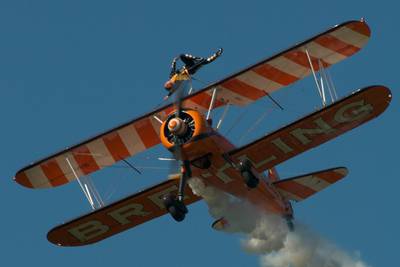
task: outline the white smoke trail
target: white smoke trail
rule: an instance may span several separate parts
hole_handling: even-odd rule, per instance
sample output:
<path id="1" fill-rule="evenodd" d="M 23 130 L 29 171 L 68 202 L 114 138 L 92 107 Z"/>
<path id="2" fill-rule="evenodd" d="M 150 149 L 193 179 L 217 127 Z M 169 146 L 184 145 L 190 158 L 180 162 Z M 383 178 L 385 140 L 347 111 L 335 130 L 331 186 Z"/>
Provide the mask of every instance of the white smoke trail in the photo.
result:
<path id="1" fill-rule="evenodd" d="M 365 263 L 359 259 L 359 255 L 351 255 L 340 249 L 328 241 L 322 238 L 303 225 L 299 224 L 295 224 L 295 231 L 289 231 L 286 221 L 282 218 L 273 214 L 267 214 L 259 210 L 250 204 L 239 200 L 211 186 L 206 187 L 200 179 L 193 178 L 188 182 L 194 193 L 203 197 L 209 208 L 210 213 L 214 218 L 219 219 L 223 217 L 229 222 L 229 226 L 224 230 L 230 232 L 244 233 L 247 237 L 242 240 L 242 246 L 245 251 L 262 255 L 260 260 L 263 267 L 368 267 Z"/>

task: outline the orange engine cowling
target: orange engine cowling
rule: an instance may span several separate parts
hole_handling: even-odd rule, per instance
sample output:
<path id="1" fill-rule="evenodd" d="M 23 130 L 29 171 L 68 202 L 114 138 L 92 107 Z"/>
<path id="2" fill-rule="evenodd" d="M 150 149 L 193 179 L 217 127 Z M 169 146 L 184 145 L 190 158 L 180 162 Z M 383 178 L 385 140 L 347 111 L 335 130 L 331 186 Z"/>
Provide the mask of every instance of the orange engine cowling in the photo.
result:
<path id="1" fill-rule="evenodd" d="M 178 118 L 175 111 L 168 116 L 166 120 L 162 123 L 160 131 L 160 138 L 163 144 L 167 149 L 172 150 L 176 146 L 175 142 L 178 142 L 178 145 L 182 145 L 182 151 L 185 158 L 190 159 L 194 158 L 198 155 L 201 155 L 203 149 L 197 144 L 197 140 L 201 141 L 202 137 L 206 136 L 213 131 L 206 120 L 202 114 L 197 111 L 193 110 L 182 110 L 180 115 Z"/>

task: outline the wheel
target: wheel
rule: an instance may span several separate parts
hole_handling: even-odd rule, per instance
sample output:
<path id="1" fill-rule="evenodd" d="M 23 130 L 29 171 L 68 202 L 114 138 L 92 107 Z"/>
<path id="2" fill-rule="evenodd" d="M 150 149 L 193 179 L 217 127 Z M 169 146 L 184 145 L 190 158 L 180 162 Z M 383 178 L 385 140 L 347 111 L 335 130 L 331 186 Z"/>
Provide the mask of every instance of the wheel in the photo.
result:
<path id="1" fill-rule="evenodd" d="M 169 207 L 173 205 L 174 201 L 176 200 L 176 196 L 172 194 L 168 194 L 163 196 L 163 203 L 166 209 L 168 210 Z"/>
<path id="2" fill-rule="evenodd" d="M 168 210 L 168 211 L 174 219 L 175 221 L 179 222 L 184 220 L 185 218 L 186 213 L 182 212 L 177 206 L 170 206 Z"/>
<path id="3" fill-rule="evenodd" d="M 259 183 L 259 179 L 253 175 L 254 174 L 250 171 L 244 171 L 240 174 L 242 174 L 242 178 L 243 177 L 246 184 L 249 188 L 256 188 Z"/>
<path id="4" fill-rule="evenodd" d="M 163 201 L 166 209 L 176 221 L 180 222 L 180 221 L 184 220 L 185 216 L 188 211 L 185 204 L 181 201 L 179 201 L 175 195 L 173 195 L 169 194 L 169 195 L 164 196 Z"/>
<path id="5" fill-rule="evenodd" d="M 248 159 L 244 159 L 246 160 L 239 162 L 239 169 L 241 172 L 250 171 L 251 169 L 252 164 L 251 163 Z"/>

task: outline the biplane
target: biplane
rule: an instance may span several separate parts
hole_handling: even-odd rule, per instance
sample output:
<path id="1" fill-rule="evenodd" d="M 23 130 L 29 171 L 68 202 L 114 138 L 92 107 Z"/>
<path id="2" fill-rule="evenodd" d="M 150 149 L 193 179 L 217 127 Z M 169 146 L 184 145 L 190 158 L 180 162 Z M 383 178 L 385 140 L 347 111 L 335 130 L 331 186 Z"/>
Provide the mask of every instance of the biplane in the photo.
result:
<path id="1" fill-rule="evenodd" d="M 228 194 L 251 203 L 260 209 L 277 214 L 287 219 L 289 226 L 292 226 L 293 212 L 291 201 L 302 201 L 347 176 L 347 168 L 341 167 L 328 169 L 281 180 L 275 168 L 277 165 L 326 142 L 371 120 L 381 114 L 388 106 L 391 100 L 391 92 L 387 87 L 379 85 L 369 86 L 353 92 L 348 96 L 328 104 L 326 99 L 329 81 L 326 75 L 326 69 L 358 52 L 370 39 L 370 30 L 365 20 L 345 22 L 277 54 L 261 61 L 227 77 L 188 94 L 176 92 L 176 101 L 158 108 L 144 115 L 22 168 L 16 173 L 14 180 L 21 185 L 33 189 L 56 187 L 77 180 L 93 208 L 92 212 L 53 228 L 47 235 L 49 241 L 60 246 L 80 246 L 94 243 L 168 213 L 177 221 L 182 221 L 188 211 L 187 206 L 202 199 L 193 193 L 187 183 L 193 177 L 200 179 L 207 186 L 213 186 Z M 237 148 L 219 132 L 220 123 L 230 105 L 244 107 L 308 76 L 313 76 L 323 104 L 322 108 L 258 139 Z M 93 206 L 98 193 L 89 190 L 88 183 L 84 183 L 84 177 L 160 144 L 163 145 L 182 166 L 178 175 L 173 175 L 160 183 L 110 204 Z M 210 115 L 213 109 L 225 109 L 217 125 L 213 125 Z M 222 230 L 230 223 L 224 218 L 220 218 L 212 224 L 213 229 Z M 190 79 L 182 73 L 180 86 Z"/>

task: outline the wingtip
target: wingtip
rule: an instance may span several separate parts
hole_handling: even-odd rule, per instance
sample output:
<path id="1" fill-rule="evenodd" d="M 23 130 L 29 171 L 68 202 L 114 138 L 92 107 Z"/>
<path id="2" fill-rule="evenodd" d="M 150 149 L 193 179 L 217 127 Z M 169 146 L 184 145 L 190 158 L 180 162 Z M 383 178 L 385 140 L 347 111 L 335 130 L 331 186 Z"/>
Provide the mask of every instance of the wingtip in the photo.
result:
<path id="1" fill-rule="evenodd" d="M 25 187 L 32 189 L 34 188 L 32 184 L 29 179 L 24 172 L 20 171 L 21 172 L 17 172 L 15 176 L 13 178 L 14 181 L 19 184 Z"/>
<path id="2" fill-rule="evenodd" d="M 364 35 L 368 37 L 372 36 L 371 35 L 371 30 L 369 26 L 365 20 L 365 19 L 362 18 L 358 21 L 353 21 L 351 22 L 347 25 L 346 26 L 352 30 L 359 33 Z"/>
<path id="3" fill-rule="evenodd" d="M 339 167 L 334 171 L 337 173 L 343 176 L 344 177 L 348 175 L 349 171 L 347 168 L 348 167 Z"/>

